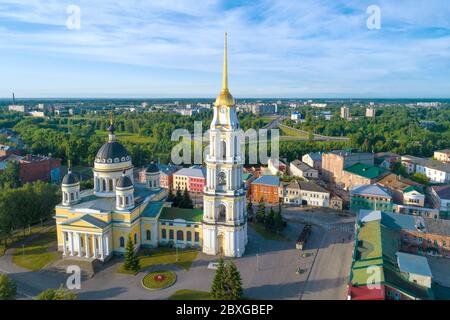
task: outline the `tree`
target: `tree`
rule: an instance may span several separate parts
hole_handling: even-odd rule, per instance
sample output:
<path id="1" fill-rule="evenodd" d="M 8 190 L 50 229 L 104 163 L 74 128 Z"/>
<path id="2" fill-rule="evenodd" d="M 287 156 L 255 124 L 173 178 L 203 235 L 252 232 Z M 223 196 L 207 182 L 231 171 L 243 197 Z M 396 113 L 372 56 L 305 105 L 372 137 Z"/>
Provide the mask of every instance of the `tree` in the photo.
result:
<path id="1" fill-rule="evenodd" d="M 283 231 L 284 226 L 281 209 L 281 204 L 277 212 L 275 212 L 274 219 L 274 223 L 273 228 L 275 232 L 280 233 Z"/>
<path id="2" fill-rule="evenodd" d="M 242 299 L 243 293 L 242 282 L 240 274 L 237 268 L 237 267 L 233 261 L 230 261 L 230 262 L 226 264 L 226 286 L 224 286 L 228 289 L 226 293 L 225 299 L 230 300 L 238 300 Z"/>
<path id="3" fill-rule="evenodd" d="M 0 300 L 10 300 L 14 299 L 17 293 L 17 286 L 13 280 L 12 280 L 6 275 L 1 274 L 0 277 Z"/>
<path id="4" fill-rule="evenodd" d="M 61 286 L 59 289 L 52 289 L 54 288 L 47 289 L 39 294 L 36 298 L 38 300 L 77 300 L 78 298 L 75 294 L 66 289 Z"/>
<path id="5" fill-rule="evenodd" d="M 0 187 L 4 187 L 17 188 L 21 186 L 20 175 L 20 166 L 18 162 L 16 161 L 11 161 L 9 162 L 8 162 L 5 168 L 1 174 L 0 175 Z"/>
<path id="6" fill-rule="evenodd" d="M 251 199 L 247 202 L 247 215 L 248 217 L 252 217 L 253 215 L 253 207 Z"/>
<path id="7" fill-rule="evenodd" d="M 257 211 L 256 218 L 257 222 L 262 223 L 264 223 L 265 219 L 265 204 L 263 198 L 261 198 L 259 202 L 259 206 Z"/>
<path id="8" fill-rule="evenodd" d="M 410 176 L 410 179 L 414 181 L 424 185 L 428 185 L 429 183 L 429 179 L 425 174 L 418 172 L 417 172 Z"/>
<path id="9" fill-rule="evenodd" d="M 179 207 L 181 203 L 182 199 L 182 194 L 180 189 L 179 188 L 176 190 L 176 194 L 173 202 L 173 206 L 175 207 Z"/>
<path id="10" fill-rule="evenodd" d="M 274 221 L 275 214 L 273 208 L 270 208 L 269 212 L 264 221 L 265 226 L 266 230 L 274 231 Z"/>
<path id="11" fill-rule="evenodd" d="M 187 189 L 184 189 L 181 200 L 181 202 L 179 205 L 180 208 L 185 208 L 192 209 L 193 207 L 193 203 L 189 193 Z"/>
<path id="12" fill-rule="evenodd" d="M 223 258 L 220 258 L 218 268 L 217 268 L 215 276 L 212 283 L 211 292 L 211 296 L 215 299 L 219 300 L 223 300 L 225 297 L 226 290 L 225 289 L 225 279 L 226 273 L 225 266 Z"/>
<path id="13" fill-rule="evenodd" d="M 140 270 L 140 262 L 138 257 L 135 253 L 134 248 L 134 244 L 130 234 L 129 233 L 126 247 L 126 251 L 124 265 L 124 269 L 130 271 L 132 271 L 136 273 Z"/>
<path id="14" fill-rule="evenodd" d="M 175 198 L 175 195 L 174 195 L 172 187 L 170 187 L 168 192 L 167 201 L 170 202 L 174 202 Z"/>

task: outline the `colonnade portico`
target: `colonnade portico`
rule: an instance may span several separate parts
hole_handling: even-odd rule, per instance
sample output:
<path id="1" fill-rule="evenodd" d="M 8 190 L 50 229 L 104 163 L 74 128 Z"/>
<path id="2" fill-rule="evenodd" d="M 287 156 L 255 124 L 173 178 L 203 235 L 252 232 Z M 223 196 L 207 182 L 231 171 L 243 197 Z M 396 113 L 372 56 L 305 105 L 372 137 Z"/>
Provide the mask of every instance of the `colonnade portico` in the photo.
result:
<path id="1" fill-rule="evenodd" d="M 79 231 L 63 230 L 63 257 L 79 257 L 97 259 L 103 260 L 110 255 L 109 240 L 109 236 L 101 233 L 88 233 Z"/>

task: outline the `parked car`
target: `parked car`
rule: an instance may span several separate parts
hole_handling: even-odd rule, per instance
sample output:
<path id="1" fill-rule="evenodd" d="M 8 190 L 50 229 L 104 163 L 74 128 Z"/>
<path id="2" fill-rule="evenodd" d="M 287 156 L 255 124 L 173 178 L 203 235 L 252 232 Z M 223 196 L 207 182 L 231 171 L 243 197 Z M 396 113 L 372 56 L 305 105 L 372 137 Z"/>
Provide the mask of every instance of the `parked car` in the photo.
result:
<path id="1" fill-rule="evenodd" d="M 207 268 L 211 270 L 217 270 L 219 266 L 219 263 L 217 262 L 211 262 L 209 263 Z"/>

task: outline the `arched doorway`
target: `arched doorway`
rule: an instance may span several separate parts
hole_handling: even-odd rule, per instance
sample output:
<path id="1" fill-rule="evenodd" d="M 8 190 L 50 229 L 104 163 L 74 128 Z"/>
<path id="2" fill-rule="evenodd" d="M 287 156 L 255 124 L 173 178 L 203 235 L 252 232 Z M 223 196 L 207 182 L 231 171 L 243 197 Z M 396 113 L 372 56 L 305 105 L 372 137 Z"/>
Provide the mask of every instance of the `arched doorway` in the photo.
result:
<path id="1" fill-rule="evenodd" d="M 219 234 L 217 237 L 217 253 L 219 254 L 223 254 L 224 246 L 224 236 L 223 234 Z"/>

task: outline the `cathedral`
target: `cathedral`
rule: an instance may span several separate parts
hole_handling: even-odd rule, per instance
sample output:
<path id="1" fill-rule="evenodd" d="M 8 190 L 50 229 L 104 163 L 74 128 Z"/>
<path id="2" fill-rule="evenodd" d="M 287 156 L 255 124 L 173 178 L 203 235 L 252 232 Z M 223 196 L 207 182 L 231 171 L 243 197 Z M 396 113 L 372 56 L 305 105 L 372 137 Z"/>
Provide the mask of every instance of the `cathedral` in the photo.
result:
<path id="1" fill-rule="evenodd" d="M 160 187 L 160 175 L 158 166 L 152 162 L 145 171 L 146 183 L 141 184 L 134 181 L 132 159 L 122 144 L 116 140 L 115 128 L 111 118 L 108 140 L 96 154 L 93 171 L 94 189 L 80 191 L 80 180 L 70 169 L 61 182 L 62 200 L 55 208 L 58 248 L 66 259 L 82 259 L 106 261 L 114 255 L 123 255 L 126 251 L 126 242 L 130 236 L 137 250 L 147 247 L 172 246 L 183 248 L 198 247 L 207 255 L 223 255 L 229 257 L 239 257 L 244 254 L 247 241 L 247 223 L 244 186 L 242 180 L 244 159 L 242 155 L 238 131 L 239 126 L 234 99 L 228 88 L 227 57 L 227 39 L 225 34 L 225 41 L 222 89 L 214 104 L 214 111 L 210 129 L 210 148 L 206 160 L 207 180 L 204 192 L 204 209 L 184 209 L 171 207 L 171 203 L 166 202 L 167 190 Z"/>

